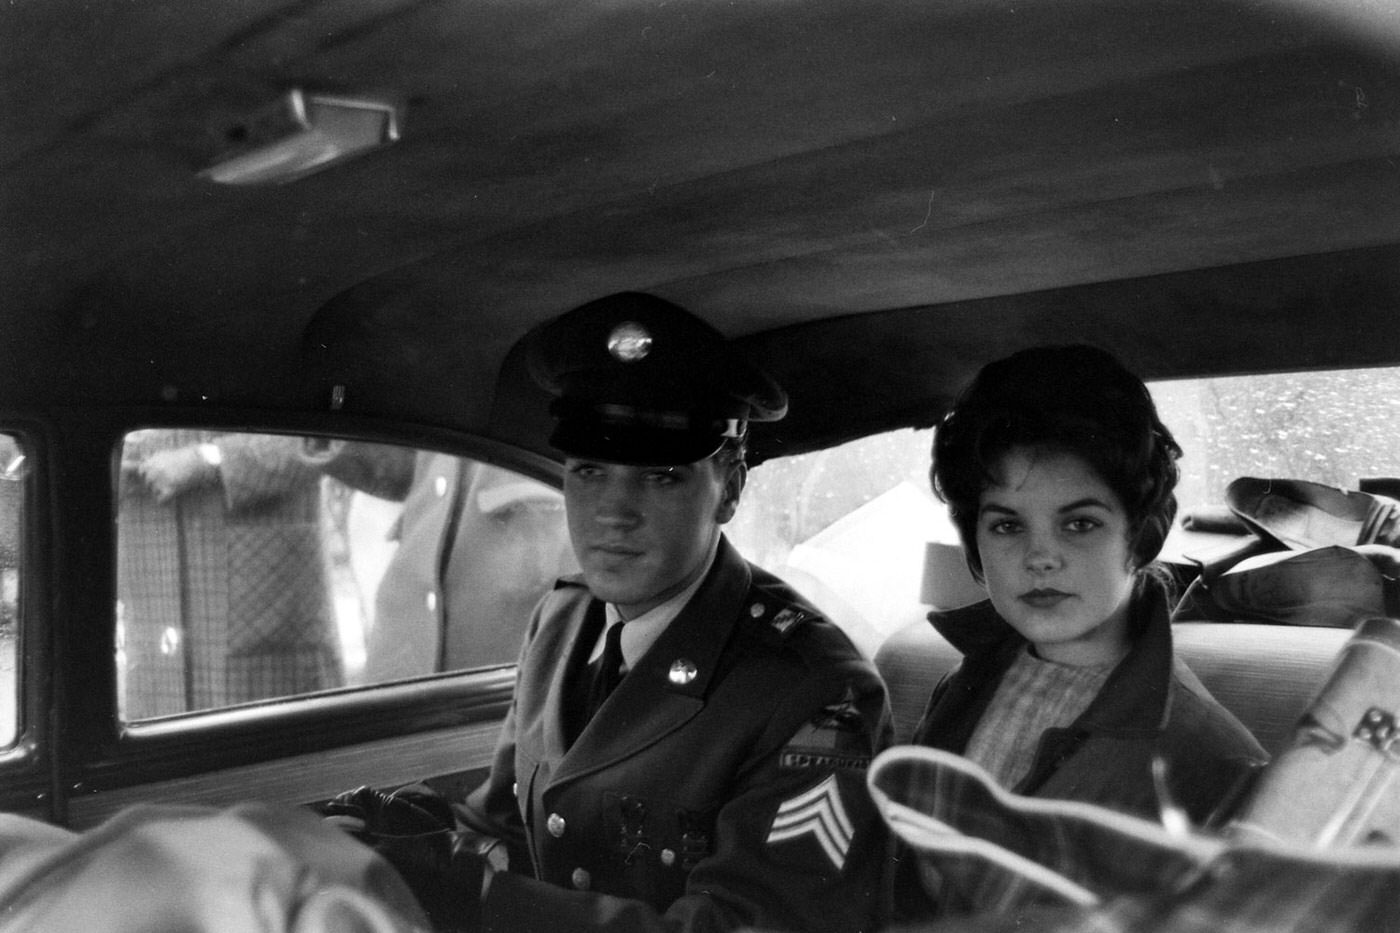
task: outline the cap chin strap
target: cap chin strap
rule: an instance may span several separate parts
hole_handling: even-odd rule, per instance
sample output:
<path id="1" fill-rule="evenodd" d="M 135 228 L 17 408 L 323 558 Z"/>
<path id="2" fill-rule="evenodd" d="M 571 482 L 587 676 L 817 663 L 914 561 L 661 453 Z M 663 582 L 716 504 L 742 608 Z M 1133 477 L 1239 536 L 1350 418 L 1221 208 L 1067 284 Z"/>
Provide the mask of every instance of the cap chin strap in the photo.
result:
<path id="1" fill-rule="evenodd" d="M 744 436 L 747 426 L 746 420 L 741 418 L 708 419 L 694 417 L 686 412 L 650 410 L 628 405 L 616 404 L 597 404 L 592 409 L 603 423 L 630 426 L 642 426 L 674 431 L 693 431 L 708 427 L 719 430 L 719 436 L 726 438 L 736 438 Z"/>

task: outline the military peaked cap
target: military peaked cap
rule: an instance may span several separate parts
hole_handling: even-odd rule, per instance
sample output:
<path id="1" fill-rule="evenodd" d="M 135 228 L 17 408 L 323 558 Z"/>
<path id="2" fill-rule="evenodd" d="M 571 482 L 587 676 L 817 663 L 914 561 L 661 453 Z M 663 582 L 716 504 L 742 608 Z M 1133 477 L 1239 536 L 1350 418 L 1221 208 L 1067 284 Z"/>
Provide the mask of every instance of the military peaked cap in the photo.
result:
<path id="1" fill-rule="evenodd" d="M 549 443 L 568 456 L 637 465 L 692 463 L 714 455 L 728 438 L 743 437 L 749 421 L 774 421 L 786 414 L 787 396 L 771 378 L 743 358 L 717 330 L 680 307 L 650 294 L 627 292 L 600 298 L 566 313 L 531 332 L 526 356 L 533 378 L 555 397 L 550 410 L 558 421 Z"/>

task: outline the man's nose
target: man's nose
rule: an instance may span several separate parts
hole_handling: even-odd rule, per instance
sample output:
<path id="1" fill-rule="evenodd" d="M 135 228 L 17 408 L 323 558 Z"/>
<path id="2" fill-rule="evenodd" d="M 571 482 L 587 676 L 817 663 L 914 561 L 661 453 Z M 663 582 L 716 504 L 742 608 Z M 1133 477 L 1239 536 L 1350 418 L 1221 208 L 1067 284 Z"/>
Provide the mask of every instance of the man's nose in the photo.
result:
<path id="1" fill-rule="evenodd" d="M 604 483 L 596 504 L 595 517 L 601 523 L 610 527 L 632 527 L 639 522 L 641 513 L 637 506 L 636 488 L 624 477 L 611 477 Z"/>

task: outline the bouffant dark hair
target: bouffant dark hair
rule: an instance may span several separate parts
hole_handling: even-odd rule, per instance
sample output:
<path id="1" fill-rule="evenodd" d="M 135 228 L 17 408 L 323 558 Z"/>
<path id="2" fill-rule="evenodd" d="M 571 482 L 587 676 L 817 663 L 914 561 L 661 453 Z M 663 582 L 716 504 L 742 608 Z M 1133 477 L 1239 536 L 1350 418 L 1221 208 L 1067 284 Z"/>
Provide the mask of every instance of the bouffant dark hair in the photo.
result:
<path id="1" fill-rule="evenodd" d="M 974 576 L 982 580 L 982 564 L 976 541 L 976 525 L 982 492 L 997 481 L 995 472 L 1005 455 L 1016 447 L 1072 454 L 1084 460 L 1118 496 L 1128 516 L 1131 552 L 1136 569 L 1147 567 L 1160 552 L 1177 512 L 1175 492 L 1181 449 L 1163 423 L 1143 382 L 1106 351 L 1086 345 L 1032 347 L 985 366 L 964 390 L 935 432 L 930 476 L 934 492 L 948 504 Z"/>

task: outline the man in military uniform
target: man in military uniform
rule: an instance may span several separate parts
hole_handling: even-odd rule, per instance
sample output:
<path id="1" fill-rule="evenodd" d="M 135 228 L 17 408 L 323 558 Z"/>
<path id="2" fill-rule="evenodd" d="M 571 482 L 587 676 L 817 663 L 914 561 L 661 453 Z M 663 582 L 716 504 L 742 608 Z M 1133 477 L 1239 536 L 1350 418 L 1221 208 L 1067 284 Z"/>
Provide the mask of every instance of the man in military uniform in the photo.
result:
<path id="1" fill-rule="evenodd" d="M 553 445 L 566 455 L 564 491 L 570 538 L 583 573 L 560 581 L 535 610 L 521 655 L 517 687 L 488 779 L 458 811 L 464 822 L 503 841 L 510 854 L 509 870 L 485 872 L 479 924 L 488 930 L 719 930 L 750 926 L 771 930 L 868 930 L 882 851 L 879 821 L 864 786 L 866 766 L 889 736 L 888 700 L 878 674 L 840 631 L 782 581 L 742 559 L 720 532 L 737 508 L 745 482 L 744 445 L 748 421 L 781 418 L 787 397 L 770 379 L 742 360 L 716 331 L 678 307 L 651 296 L 626 292 L 591 302 L 530 335 L 531 373 L 555 397 Z"/>

